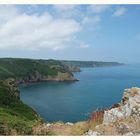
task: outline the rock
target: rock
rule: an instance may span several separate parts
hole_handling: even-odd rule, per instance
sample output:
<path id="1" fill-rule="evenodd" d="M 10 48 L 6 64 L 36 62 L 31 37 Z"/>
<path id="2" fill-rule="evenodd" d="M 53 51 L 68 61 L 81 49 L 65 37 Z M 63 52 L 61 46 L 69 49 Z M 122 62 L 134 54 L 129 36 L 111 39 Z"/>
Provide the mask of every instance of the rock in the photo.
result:
<path id="1" fill-rule="evenodd" d="M 135 135 L 131 132 L 127 132 L 129 133 L 125 133 L 124 136 L 133 136 Z"/>
<path id="2" fill-rule="evenodd" d="M 133 134 L 137 136 L 138 135 L 140 135 L 140 129 L 135 129 L 137 130 L 133 131 Z"/>
<path id="3" fill-rule="evenodd" d="M 140 115 L 140 88 L 132 87 L 134 88 L 129 89 L 125 89 L 124 95 L 123 96 L 122 101 L 118 106 L 118 104 L 114 106 L 114 107 L 109 110 L 104 111 L 103 123 L 106 124 L 111 123 L 109 122 L 114 122 L 119 119 L 124 119 L 122 118 L 128 117 L 132 115 Z"/>
<path id="4" fill-rule="evenodd" d="M 139 129 L 137 130 L 136 130 L 123 134 L 125 136 L 139 136 L 140 134 L 140 129 Z"/>
<path id="5" fill-rule="evenodd" d="M 95 131 L 89 130 L 86 134 L 86 135 L 91 136 L 97 136 L 102 135 L 100 133 Z"/>
<path id="6" fill-rule="evenodd" d="M 120 104 L 118 103 L 116 104 L 115 104 L 110 108 L 112 109 L 113 108 L 120 107 Z"/>
<path id="7" fill-rule="evenodd" d="M 122 124 L 118 124 L 117 128 L 118 132 L 122 134 L 122 135 L 128 132 L 129 132 L 130 127 L 126 124 L 124 123 L 120 123 Z"/>
<path id="8" fill-rule="evenodd" d="M 67 122 L 67 123 L 64 124 L 68 125 L 73 126 L 73 123 Z"/>
<path id="9" fill-rule="evenodd" d="M 52 124 L 48 123 L 45 125 L 48 127 L 52 126 Z"/>

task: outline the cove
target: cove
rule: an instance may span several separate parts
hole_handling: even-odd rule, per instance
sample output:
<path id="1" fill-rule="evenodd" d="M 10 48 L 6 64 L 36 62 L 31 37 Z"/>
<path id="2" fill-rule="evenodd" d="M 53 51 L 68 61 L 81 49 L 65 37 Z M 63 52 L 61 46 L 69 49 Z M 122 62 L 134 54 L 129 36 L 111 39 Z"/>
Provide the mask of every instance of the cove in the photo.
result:
<path id="1" fill-rule="evenodd" d="M 87 120 L 92 112 L 98 109 L 111 107 L 113 104 L 117 103 L 121 100 L 124 88 L 130 88 L 135 86 L 140 87 L 140 65 L 125 65 L 123 66 L 110 67 L 90 68 L 81 68 L 82 72 L 76 73 L 74 75 L 80 81 L 76 82 L 49 82 L 37 83 L 21 86 L 20 85 L 21 100 L 28 105 L 34 109 L 45 121 L 50 122 L 58 121 L 69 122 L 74 122 L 78 121 Z"/>

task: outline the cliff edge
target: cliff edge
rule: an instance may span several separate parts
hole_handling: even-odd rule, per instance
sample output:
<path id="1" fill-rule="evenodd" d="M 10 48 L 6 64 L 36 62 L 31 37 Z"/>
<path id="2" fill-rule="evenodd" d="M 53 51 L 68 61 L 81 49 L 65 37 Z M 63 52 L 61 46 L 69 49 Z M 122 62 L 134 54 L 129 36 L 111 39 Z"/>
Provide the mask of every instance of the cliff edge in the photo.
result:
<path id="1" fill-rule="evenodd" d="M 102 123 L 96 126 L 91 130 L 90 129 L 87 133 L 87 135 L 128 135 L 140 135 L 140 88 L 134 87 L 133 87 L 129 89 L 125 89 L 123 95 L 121 102 L 112 106 L 112 108 L 107 110 L 104 110 L 102 121 Z"/>
<path id="2" fill-rule="evenodd" d="M 0 135 L 73 135 L 81 135 L 96 136 L 105 135 L 103 136 L 110 135 L 128 135 L 126 136 L 133 135 L 140 135 L 140 88 L 134 87 L 129 89 L 125 89 L 121 102 L 117 104 L 115 104 L 109 109 L 94 112 L 89 119 L 90 120 L 73 123 L 67 122 L 68 123 L 61 122 L 57 122 L 51 123 L 47 122 L 45 123 L 33 109 L 26 105 L 21 101 L 20 100 L 20 93 L 17 85 L 14 79 L 10 78 L 9 79 L 2 81 L 0 81 Z"/>

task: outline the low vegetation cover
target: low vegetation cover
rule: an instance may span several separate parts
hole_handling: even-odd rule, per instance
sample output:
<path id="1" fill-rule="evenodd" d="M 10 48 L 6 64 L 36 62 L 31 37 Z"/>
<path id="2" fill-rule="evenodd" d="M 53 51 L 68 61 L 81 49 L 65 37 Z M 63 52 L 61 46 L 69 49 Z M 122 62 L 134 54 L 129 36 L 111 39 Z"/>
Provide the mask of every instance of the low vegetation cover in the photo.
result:
<path id="1" fill-rule="evenodd" d="M 32 134 L 32 127 L 37 123 L 41 121 L 41 120 L 34 110 L 28 106 L 23 103 L 18 97 L 17 99 L 16 93 L 12 93 L 14 92 L 2 81 L 0 83 L 0 135 L 24 135 L 24 134 L 28 135 Z"/>
<path id="2" fill-rule="evenodd" d="M 14 77 L 17 78 L 26 76 L 35 71 L 37 71 L 42 74 L 45 75 L 49 75 L 54 76 L 58 74 L 56 73 L 60 70 L 62 71 L 63 70 L 54 67 L 52 67 L 52 65 L 57 66 L 55 65 L 60 65 L 60 63 L 61 62 L 52 60 L 44 61 L 40 60 L 24 59 L 8 58 L 4 58 L 2 59 L 1 57 L 0 62 L 0 77 L 1 79 L 4 78 Z"/>
<path id="3" fill-rule="evenodd" d="M 67 62 L 54 60 L 43 60 L 21 59 L 17 59 L 5 58 L 0 60 L 0 135 L 140 135 L 140 122 L 139 118 L 140 112 L 139 106 L 140 94 L 140 89 L 138 88 L 126 89 L 123 96 L 121 103 L 115 104 L 109 109 L 103 110 L 99 110 L 91 114 L 91 116 L 88 121 L 83 121 L 74 123 L 54 122 L 55 123 L 44 122 L 36 112 L 31 108 L 25 104 L 20 100 L 20 92 L 18 86 L 17 79 L 19 78 L 32 77 L 32 79 L 40 78 L 40 75 L 45 76 L 59 78 L 58 80 L 73 80 L 73 76 L 72 72 L 79 71 L 79 64 L 77 68 L 77 61 L 73 67 L 74 61 L 73 64 L 68 64 Z M 36 75 L 33 75 L 35 71 Z M 120 118 L 119 113 L 121 116 Z"/>

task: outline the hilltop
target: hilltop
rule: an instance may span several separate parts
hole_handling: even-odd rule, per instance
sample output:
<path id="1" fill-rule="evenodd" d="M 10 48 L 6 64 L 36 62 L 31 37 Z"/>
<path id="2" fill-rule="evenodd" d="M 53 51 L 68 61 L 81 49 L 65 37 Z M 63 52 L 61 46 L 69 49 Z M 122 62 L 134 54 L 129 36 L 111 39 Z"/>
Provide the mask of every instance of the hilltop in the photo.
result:
<path id="1" fill-rule="evenodd" d="M 73 75 L 72 72 L 72 70 L 66 65 L 65 65 L 59 61 L 55 60 L 42 60 L 30 59 L 12 58 L 0 58 L 0 79 L 5 79 L 10 77 L 16 79 L 17 82 L 20 83 L 34 82 L 43 81 L 55 80 L 56 81 L 72 81 L 76 80 Z"/>
<path id="2" fill-rule="evenodd" d="M 103 67 L 116 66 L 125 65 L 123 63 L 115 62 L 111 62 L 97 61 L 78 61 L 66 60 L 62 60 L 60 61 L 67 65 L 71 66 L 84 67 Z"/>
<path id="3" fill-rule="evenodd" d="M 16 58 L 0 58 L 0 79 L 3 80 L 9 78 L 14 78 L 17 82 L 18 83 L 25 83 L 43 81 L 75 81 L 78 79 L 74 78 L 73 72 L 78 72 L 82 71 L 79 69 L 82 67 L 96 67 L 113 66 L 117 66 L 122 65 L 122 63 L 114 62 L 106 62 L 88 61 L 71 61 L 61 60 L 57 60 L 49 59 L 51 60 L 34 59 Z"/>

